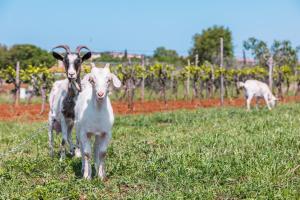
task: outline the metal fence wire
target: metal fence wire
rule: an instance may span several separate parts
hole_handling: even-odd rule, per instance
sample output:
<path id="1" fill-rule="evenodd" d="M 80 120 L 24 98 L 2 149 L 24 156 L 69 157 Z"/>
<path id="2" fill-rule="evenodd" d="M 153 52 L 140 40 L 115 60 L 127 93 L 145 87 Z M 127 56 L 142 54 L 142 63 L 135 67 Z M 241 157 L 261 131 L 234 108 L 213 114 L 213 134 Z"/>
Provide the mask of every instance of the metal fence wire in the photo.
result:
<path id="1" fill-rule="evenodd" d="M 25 139 L 16 146 L 11 148 L 7 151 L 3 152 L 0 153 L 0 158 L 3 158 L 4 157 L 20 151 L 25 148 L 27 143 L 31 141 L 38 136 L 39 136 L 42 131 L 48 128 L 48 124 L 44 124 L 43 126 L 36 129 L 29 137 Z"/>

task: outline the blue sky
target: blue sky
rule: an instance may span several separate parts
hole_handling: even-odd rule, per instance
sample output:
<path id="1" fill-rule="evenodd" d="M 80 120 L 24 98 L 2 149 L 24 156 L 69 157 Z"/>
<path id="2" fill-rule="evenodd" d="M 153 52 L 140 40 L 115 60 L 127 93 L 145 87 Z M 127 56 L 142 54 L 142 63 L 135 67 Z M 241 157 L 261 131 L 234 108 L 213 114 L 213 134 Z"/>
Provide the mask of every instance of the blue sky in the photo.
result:
<path id="1" fill-rule="evenodd" d="M 68 0 L 53 0 L 49 1 L 43 0 L 0 0 L 0 43 L 8 45 L 27 43 L 35 44 L 47 50 L 58 44 L 68 44 L 73 48 L 80 44 L 88 45 L 93 51 L 121 51 L 128 48 L 128 52 L 137 53 L 151 54 L 156 47 L 161 46 L 176 50 L 180 55 L 185 55 L 192 46 L 192 37 L 195 33 L 199 33 L 204 29 L 214 25 L 222 25 L 232 30 L 235 55 L 240 58 L 242 54 L 242 42 L 252 36 L 267 41 L 269 46 L 274 39 L 282 40 L 287 38 L 296 46 L 300 45 L 300 0 L 294 0 L 184 0 L 122 0 L 86 0 L 82 1 Z"/>

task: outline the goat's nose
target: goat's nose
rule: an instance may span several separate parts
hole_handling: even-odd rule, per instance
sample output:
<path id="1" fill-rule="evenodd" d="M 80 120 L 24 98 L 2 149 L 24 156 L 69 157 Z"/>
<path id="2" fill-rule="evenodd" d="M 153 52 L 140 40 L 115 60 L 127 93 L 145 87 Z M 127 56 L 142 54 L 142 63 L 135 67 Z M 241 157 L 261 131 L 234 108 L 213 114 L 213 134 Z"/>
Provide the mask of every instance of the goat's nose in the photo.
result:
<path id="1" fill-rule="evenodd" d="M 75 75 L 75 72 L 69 72 L 69 74 L 71 77 Z"/>
<path id="2" fill-rule="evenodd" d="M 96 94 L 101 98 L 104 96 L 104 92 L 102 91 L 100 91 Z"/>

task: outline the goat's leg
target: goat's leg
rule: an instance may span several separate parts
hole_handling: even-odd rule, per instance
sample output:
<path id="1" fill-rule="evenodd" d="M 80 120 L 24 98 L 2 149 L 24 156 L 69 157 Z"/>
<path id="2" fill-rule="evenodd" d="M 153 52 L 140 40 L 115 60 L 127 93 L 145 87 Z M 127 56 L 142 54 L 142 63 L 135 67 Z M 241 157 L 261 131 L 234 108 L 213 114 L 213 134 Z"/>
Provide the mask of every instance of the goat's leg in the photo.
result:
<path id="1" fill-rule="evenodd" d="M 82 132 L 80 132 L 80 146 L 82 157 L 82 168 L 83 178 L 87 179 L 91 179 L 91 174 L 92 174 L 90 161 L 91 159 L 91 151 L 90 138 L 86 135 L 90 133 Z"/>
<path id="2" fill-rule="evenodd" d="M 75 147 L 72 140 L 72 135 L 73 123 L 70 123 L 68 126 L 67 136 L 68 142 L 70 146 L 70 154 L 73 156 L 75 153 Z"/>
<path id="3" fill-rule="evenodd" d="M 100 134 L 102 135 L 97 135 L 95 141 L 95 146 L 94 144 L 95 149 L 95 153 L 94 155 L 95 159 L 95 163 L 96 175 L 97 176 L 101 178 L 101 180 L 105 180 L 106 179 L 105 166 L 105 159 L 108 145 L 111 137 L 111 133 L 106 133 L 104 132 Z"/>
<path id="4" fill-rule="evenodd" d="M 52 158 L 54 154 L 53 143 L 53 125 L 54 119 L 52 119 L 51 115 L 49 112 L 49 117 L 48 124 L 49 122 L 48 127 L 48 135 L 49 147 L 50 151 L 50 155 Z"/>
<path id="5" fill-rule="evenodd" d="M 269 102 L 268 95 L 264 95 L 264 99 L 269 110 L 271 110 L 272 109 Z"/>
<path id="6" fill-rule="evenodd" d="M 259 104 L 259 97 L 256 97 L 256 107 L 257 111 L 259 107 L 258 102 Z"/>
<path id="7" fill-rule="evenodd" d="M 66 144 L 68 141 L 68 129 L 66 121 L 64 117 L 63 116 L 61 120 L 62 136 L 62 140 L 60 148 L 60 161 L 64 160 L 66 156 Z"/>
<path id="8" fill-rule="evenodd" d="M 101 136 L 97 135 L 95 136 L 94 149 L 94 157 L 95 165 L 96 175 L 97 177 L 98 173 L 100 162 L 99 152 L 100 152 Z"/>
<path id="9" fill-rule="evenodd" d="M 81 157 L 80 144 L 78 136 L 76 134 L 76 142 L 75 153 L 75 157 L 80 158 Z"/>
<path id="10" fill-rule="evenodd" d="M 251 101 L 253 96 L 248 96 L 246 101 L 247 105 L 247 111 L 250 111 L 251 105 Z"/>

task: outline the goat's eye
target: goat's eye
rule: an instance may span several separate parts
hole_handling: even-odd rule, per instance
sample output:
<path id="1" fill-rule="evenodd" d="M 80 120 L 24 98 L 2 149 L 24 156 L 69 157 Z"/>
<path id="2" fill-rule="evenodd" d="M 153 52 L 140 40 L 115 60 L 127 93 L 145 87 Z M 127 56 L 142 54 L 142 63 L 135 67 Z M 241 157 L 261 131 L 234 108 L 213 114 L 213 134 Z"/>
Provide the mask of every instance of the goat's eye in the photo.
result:
<path id="1" fill-rule="evenodd" d="M 93 78 L 94 77 L 89 77 L 88 81 L 93 85 L 95 84 L 95 82 Z"/>

